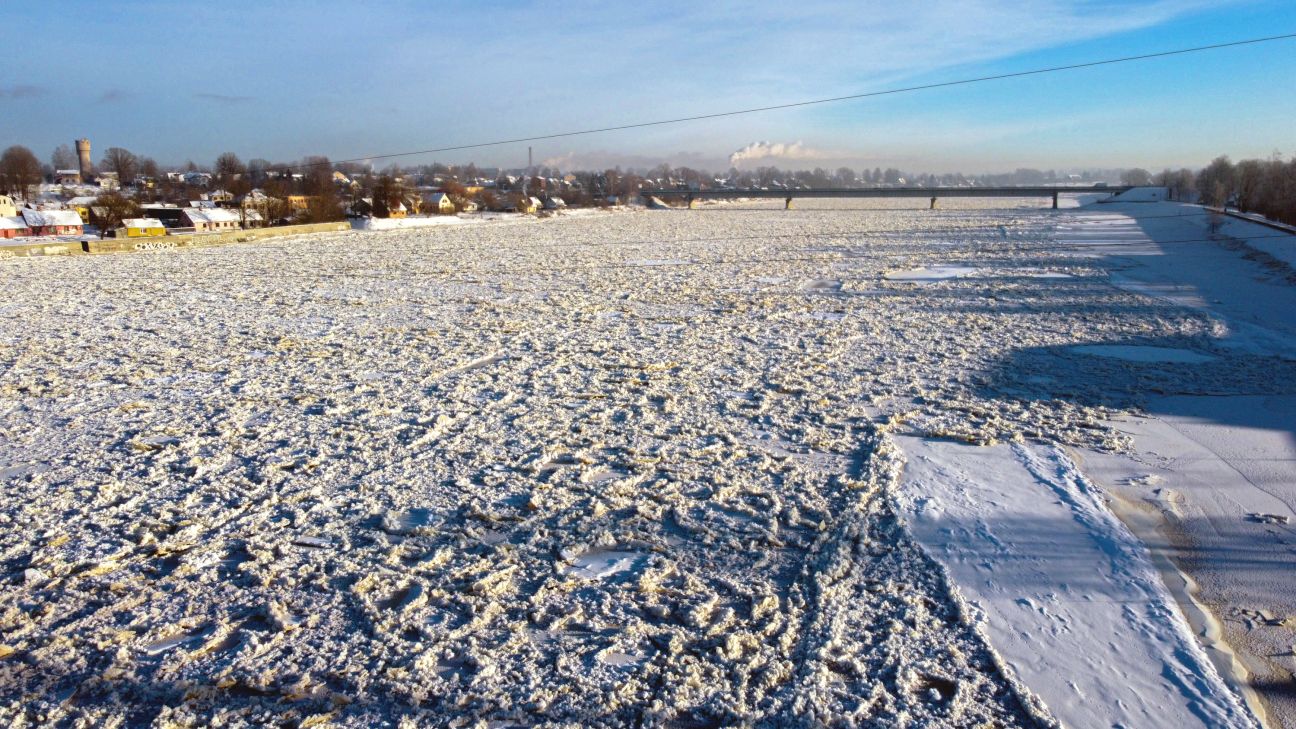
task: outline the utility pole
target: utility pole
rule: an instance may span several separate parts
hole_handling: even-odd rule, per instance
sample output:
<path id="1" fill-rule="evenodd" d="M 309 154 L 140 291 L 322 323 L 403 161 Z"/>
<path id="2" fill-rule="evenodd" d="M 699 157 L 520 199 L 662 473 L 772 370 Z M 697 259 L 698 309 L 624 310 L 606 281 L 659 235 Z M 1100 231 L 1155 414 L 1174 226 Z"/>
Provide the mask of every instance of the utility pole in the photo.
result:
<path id="1" fill-rule="evenodd" d="M 532 147 L 528 145 L 528 173 L 530 174 L 532 167 L 533 169 L 533 164 Z"/>

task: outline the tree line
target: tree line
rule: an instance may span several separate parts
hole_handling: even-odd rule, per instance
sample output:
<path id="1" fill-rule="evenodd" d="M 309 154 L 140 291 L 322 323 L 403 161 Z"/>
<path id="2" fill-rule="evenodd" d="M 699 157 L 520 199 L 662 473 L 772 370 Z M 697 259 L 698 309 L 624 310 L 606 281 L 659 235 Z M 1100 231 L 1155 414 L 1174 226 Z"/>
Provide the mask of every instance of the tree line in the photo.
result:
<path id="1" fill-rule="evenodd" d="M 746 171 L 733 168 L 719 175 L 687 167 L 658 166 L 639 173 L 617 169 L 573 173 L 560 189 L 548 189 L 562 174 L 558 169 L 538 168 L 517 183 L 502 174 L 491 194 L 563 194 L 571 204 L 597 204 L 607 196 L 631 197 L 643 186 L 691 188 L 721 185 L 739 187 L 853 187 L 873 185 L 940 186 L 1001 186 L 1100 181 L 1100 175 L 1118 175 L 1122 184 L 1139 186 L 1154 185 L 1167 187 L 1171 199 L 1258 213 L 1277 221 L 1296 224 L 1296 157 L 1288 161 L 1276 154 L 1266 160 L 1250 159 L 1234 163 L 1226 156 L 1218 157 L 1203 169 L 1166 169 L 1155 175 L 1141 168 L 1075 175 L 1025 168 L 1002 174 L 908 174 L 895 168 L 856 171 L 846 166 L 835 169 L 783 170 L 769 165 Z M 245 162 L 232 152 L 225 152 L 210 166 L 211 184 L 238 196 L 260 188 L 275 206 L 293 195 L 309 197 L 309 209 L 296 214 L 314 221 L 337 219 L 343 214 L 344 196 L 376 198 L 376 206 L 394 205 L 415 192 L 407 179 L 413 176 L 449 193 L 458 202 L 465 198 L 462 186 L 479 184 L 482 172 L 475 165 L 449 166 L 437 164 L 403 168 L 393 165 L 379 173 L 357 163 L 334 164 L 325 156 L 312 156 L 291 164 L 255 159 Z M 155 161 L 120 147 L 109 147 L 98 164 L 100 170 L 115 173 L 123 185 L 142 178 L 153 182 L 146 189 L 138 186 L 133 197 L 139 202 L 193 200 L 204 188 L 168 179 Z M 46 166 L 26 147 L 14 145 L 0 153 L 0 191 L 19 196 L 53 176 L 56 170 L 77 168 L 77 158 L 66 144 L 55 148 Z M 348 175 L 355 184 L 339 188 L 334 171 Z M 276 209 L 264 211 L 271 220 L 283 217 L 288 211 Z M 191 161 L 182 170 L 201 171 Z M 479 201 L 490 207 L 495 201 L 479 196 Z"/>

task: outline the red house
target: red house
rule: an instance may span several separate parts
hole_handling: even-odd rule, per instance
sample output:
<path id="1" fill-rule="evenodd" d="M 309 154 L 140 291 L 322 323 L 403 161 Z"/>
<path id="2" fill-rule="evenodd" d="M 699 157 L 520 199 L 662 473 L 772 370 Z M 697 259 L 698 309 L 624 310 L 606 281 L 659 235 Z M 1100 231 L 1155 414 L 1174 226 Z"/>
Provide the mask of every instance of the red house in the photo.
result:
<path id="1" fill-rule="evenodd" d="M 0 216 L 0 239 L 9 239 L 31 235 L 31 231 L 24 218 L 20 216 Z"/>
<path id="2" fill-rule="evenodd" d="M 25 208 L 20 212 L 30 230 L 30 235 L 41 236 L 78 235 L 83 234 L 83 224 L 79 214 L 73 210 L 36 210 Z"/>

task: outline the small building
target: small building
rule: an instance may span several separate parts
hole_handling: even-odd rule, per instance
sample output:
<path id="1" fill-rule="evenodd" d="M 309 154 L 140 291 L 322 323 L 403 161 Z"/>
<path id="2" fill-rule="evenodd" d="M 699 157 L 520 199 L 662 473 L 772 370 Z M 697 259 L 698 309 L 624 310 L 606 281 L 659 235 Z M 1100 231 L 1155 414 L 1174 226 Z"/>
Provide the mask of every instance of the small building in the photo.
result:
<path id="1" fill-rule="evenodd" d="M 91 220 L 90 215 L 90 208 L 96 203 L 97 198 L 93 196 L 77 196 L 67 200 L 64 204 L 68 209 L 76 211 L 81 217 L 83 224 L 90 224 Z"/>
<path id="2" fill-rule="evenodd" d="M 302 195 L 287 195 L 286 200 L 290 213 L 295 213 L 308 210 L 309 206 L 309 197 Z"/>
<path id="3" fill-rule="evenodd" d="M 165 236 L 167 232 L 161 221 L 154 218 L 131 218 L 122 220 L 122 226 L 118 232 L 118 237 L 136 238 L 141 237 L 156 237 Z"/>
<path id="4" fill-rule="evenodd" d="M 41 236 L 78 235 L 83 233 L 84 225 L 79 214 L 75 211 L 67 210 L 37 210 L 25 208 L 20 212 L 30 230 L 30 235 Z"/>
<path id="5" fill-rule="evenodd" d="M 477 202 L 469 201 L 465 201 L 459 206 L 460 212 L 469 213 L 476 212 L 478 208 Z"/>
<path id="6" fill-rule="evenodd" d="M 261 212 L 255 209 L 247 208 L 242 208 L 243 223 L 243 227 L 248 228 L 258 228 L 265 227 L 265 220 Z"/>
<path id="7" fill-rule="evenodd" d="M 32 233 L 23 216 L 11 215 L 7 216 L 0 216 L 0 239 L 10 239 L 20 237 L 30 236 Z"/>
<path id="8" fill-rule="evenodd" d="M 211 173 L 201 172 L 186 172 L 183 176 L 184 183 L 188 185 L 200 187 L 206 187 L 210 185 L 212 178 Z"/>
<path id="9" fill-rule="evenodd" d="M 142 206 L 142 211 L 146 217 L 156 219 L 162 222 L 166 228 L 179 228 L 189 225 L 184 216 L 184 208 L 169 204 L 154 203 Z"/>
<path id="10" fill-rule="evenodd" d="M 195 232 L 221 232 L 239 229 L 240 215 L 234 211 L 220 208 L 200 209 L 191 207 L 183 209 L 183 216 L 189 227 L 194 228 Z"/>
<path id="11" fill-rule="evenodd" d="M 82 179 L 80 171 L 76 169 L 61 169 L 54 172 L 54 180 L 55 184 L 63 186 L 77 186 L 82 183 Z"/>
<path id="12" fill-rule="evenodd" d="M 115 191 L 120 189 L 121 182 L 117 173 L 113 172 L 104 172 L 97 176 L 94 183 L 102 190 L 107 191 Z"/>
<path id="13" fill-rule="evenodd" d="M 408 209 L 403 202 L 399 202 L 394 206 L 389 206 L 388 211 L 388 218 L 406 218 L 408 214 Z"/>
<path id="14" fill-rule="evenodd" d="M 0 217 L 12 217 L 18 215 L 18 210 L 12 198 L 5 195 L 0 195 Z"/>
<path id="15" fill-rule="evenodd" d="M 431 195 L 429 199 L 430 212 L 434 211 L 440 214 L 452 214 L 456 212 L 456 207 L 447 194 L 442 192 L 438 192 Z"/>

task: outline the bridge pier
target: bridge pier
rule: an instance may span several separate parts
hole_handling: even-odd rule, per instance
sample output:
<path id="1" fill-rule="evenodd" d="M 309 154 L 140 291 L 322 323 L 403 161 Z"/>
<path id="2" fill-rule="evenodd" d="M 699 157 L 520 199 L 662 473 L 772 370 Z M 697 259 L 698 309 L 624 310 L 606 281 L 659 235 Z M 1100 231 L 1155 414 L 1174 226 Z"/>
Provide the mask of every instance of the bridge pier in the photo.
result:
<path id="1" fill-rule="evenodd" d="M 930 198 L 930 204 L 929 209 L 933 210 L 937 208 L 937 202 L 938 198 L 934 196 Z"/>
<path id="2" fill-rule="evenodd" d="M 1052 209 L 1057 210 L 1059 207 L 1059 193 L 1055 191 L 1052 195 Z"/>
<path id="3" fill-rule="evenodd" d="M 793 197 L 789 196 L 785 198 L 785 210 L 789 210 L 793 209 Z"/>

